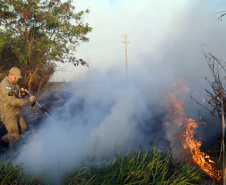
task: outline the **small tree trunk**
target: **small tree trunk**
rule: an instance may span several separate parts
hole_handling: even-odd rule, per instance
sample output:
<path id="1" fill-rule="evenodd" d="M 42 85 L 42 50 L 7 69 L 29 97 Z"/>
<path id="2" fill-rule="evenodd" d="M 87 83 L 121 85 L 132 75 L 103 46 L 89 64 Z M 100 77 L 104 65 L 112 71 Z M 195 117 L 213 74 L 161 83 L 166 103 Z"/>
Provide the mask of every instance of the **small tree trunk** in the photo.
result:
<path id="1" fill-rule="evenodd" d="M 28 83 L 28 91 L 31 92 L 32 90 L 31 81 L 32 83 L 32 77 L 30 76 Z"/>
<path id="2" fill-rule="evenodd" d="M 32 93 L 31 90 L 32 92 L 32 83 L 31 85 L 33 78 L 33 77 L 31 69 L 31 63 L 29 58 L 29 76 L 28 87 L 28 91 Z"/>

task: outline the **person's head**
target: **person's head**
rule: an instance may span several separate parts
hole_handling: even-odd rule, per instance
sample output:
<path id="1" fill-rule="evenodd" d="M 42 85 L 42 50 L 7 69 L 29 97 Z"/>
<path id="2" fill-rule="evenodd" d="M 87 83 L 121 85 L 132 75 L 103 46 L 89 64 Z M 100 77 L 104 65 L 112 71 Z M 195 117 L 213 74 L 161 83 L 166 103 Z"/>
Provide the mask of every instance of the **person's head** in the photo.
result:
<path id="1" fill-rule="evenodd" d="M 12 82 L 13 83 L 17 83 L 18 81 L 18 79 L 22 78 L 20 69 L 16 67 L 14 67 L 10 69 L 9 72 L 8 76 L 9 78 Z"/>

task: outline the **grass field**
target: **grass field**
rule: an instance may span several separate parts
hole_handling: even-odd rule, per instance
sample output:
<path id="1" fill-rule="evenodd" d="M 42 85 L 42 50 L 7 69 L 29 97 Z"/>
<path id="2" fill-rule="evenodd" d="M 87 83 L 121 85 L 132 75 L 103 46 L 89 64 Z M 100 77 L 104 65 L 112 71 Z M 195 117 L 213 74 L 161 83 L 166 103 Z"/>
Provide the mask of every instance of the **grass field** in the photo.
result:
<path id="1" fill-rule="evenodd" d="M 82 167 L 79 169 L 75 169 L 73 173 L 61 180 L 62 181 L 57 184 L 62 185 L 128 185 L 140 185 L 159 184 L 166 185 L 170 184 L 174 185 L 178 185 L 205 184 L 212 184 L 212 180 L 200 170 L 197 166 L 187 163 L 178 162 L 172 159 L 172 157 L 169 151 L 163 151 L 157 150 L 155 146 L 145 152 L 141 149 L 139 152 L 131 154 L 124 155 L 120 153 L 116 155 L 115 161 L 109 161 L 100 166 L 90 166 Z M 5 162 L 1 161 L 0 168 L 0 184 L 24 184 L 28 185 L 49 184 L 53 184 L 50 182 L 45 182 L 41 176 L 35 176 L 31 174 L 25 174 L 21 164 L 15 164 L 9 161 Z"/>

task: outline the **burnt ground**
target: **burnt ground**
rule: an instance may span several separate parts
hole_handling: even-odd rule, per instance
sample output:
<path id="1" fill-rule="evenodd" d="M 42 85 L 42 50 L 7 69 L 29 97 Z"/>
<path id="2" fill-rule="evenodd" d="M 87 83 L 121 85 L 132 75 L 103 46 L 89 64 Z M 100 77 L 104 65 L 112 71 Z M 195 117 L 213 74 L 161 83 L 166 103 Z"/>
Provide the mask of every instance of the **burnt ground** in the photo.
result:
<path id="1" fill-rule="evenodd" d="M 53 87 L 45 90 L 35 95 L 37 98 L 38 102 L 41 106 L 45 112 L 46 112 L 50 115 L 53 108 L 59 107 L 63 105 L 66 99 L 70 96 L 72 95 L 67 92 L 65 92 L 60 88 L 62 87 Z M 37 104 L 33 106 L 32 107 L 30 103 L 22 107 L 22 114 L 26 123 L 27 127 L 27 131 L 34 129 L 35 129 L 41 125 L 48 117 L 41 109 Z M 7 132 L 3 123 L 1 121 L 0 126 L 0 137 L 2 138 Z M 0 154 L 2 154 L 8 150 L 9 149 L 8 145 L 6 146 L 5 147 L 5 143 L 0 142 Z"/>

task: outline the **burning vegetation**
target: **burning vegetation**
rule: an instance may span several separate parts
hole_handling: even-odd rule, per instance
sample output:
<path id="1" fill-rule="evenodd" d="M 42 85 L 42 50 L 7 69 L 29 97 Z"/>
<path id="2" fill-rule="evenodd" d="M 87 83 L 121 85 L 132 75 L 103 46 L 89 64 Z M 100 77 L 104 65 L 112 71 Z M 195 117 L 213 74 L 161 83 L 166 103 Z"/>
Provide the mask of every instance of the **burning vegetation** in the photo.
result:
<path id="1" fill-rule="evenodd" d="M 212 160 L 211 161 L 211 157 L 203 152 L 201 152 L 200 147 L 202 145 L 201 141 L 197 141 L 194 137 L 195 132 L 194 129 L 195 129 L 199 126 L 198 125 L 193 119 L 189 118 L 184 118 L 182 124 L 184 128 L 183 137 L 186 139 L 184 140 L 183 141 L 183 145 L 186 150 L 187 148 L 189 152 L 192 158 L 191 157 L 192 162 L 193 162 L 196 164 L 206 173 L 212 178 L 216 180 L 220 183 L 222 182 L 223 178 L 223 171 L 219 169 L 219 168 L 216 163 Z"/>
<path id="2" fill-rule="evenodd" d="M 223 176 L 223 171 L 218 167 L 217 163 L 213 161 L 209 155 L 203 152 L 202 153 L 200 149 L 202 142 L 195 139 L 195 131 L 198 127 L 198 123 L 194 119 L 190 118 L 186 118 L 183 107 L 183 94 L 185 97 L 189 89 L 183 85 L 181 80 L 177 78 L 177 81 L 172 87 L 169 91 L 166 100 L 166 104 L 168 111 L 167 121 L 165 122 L 166 132 L 171 143 L 171 146 L 173 149 L 174 156 L 183 160 L 189 161 L 197 165 L 207 174 L 212 178 L 222 184 Z"/>

